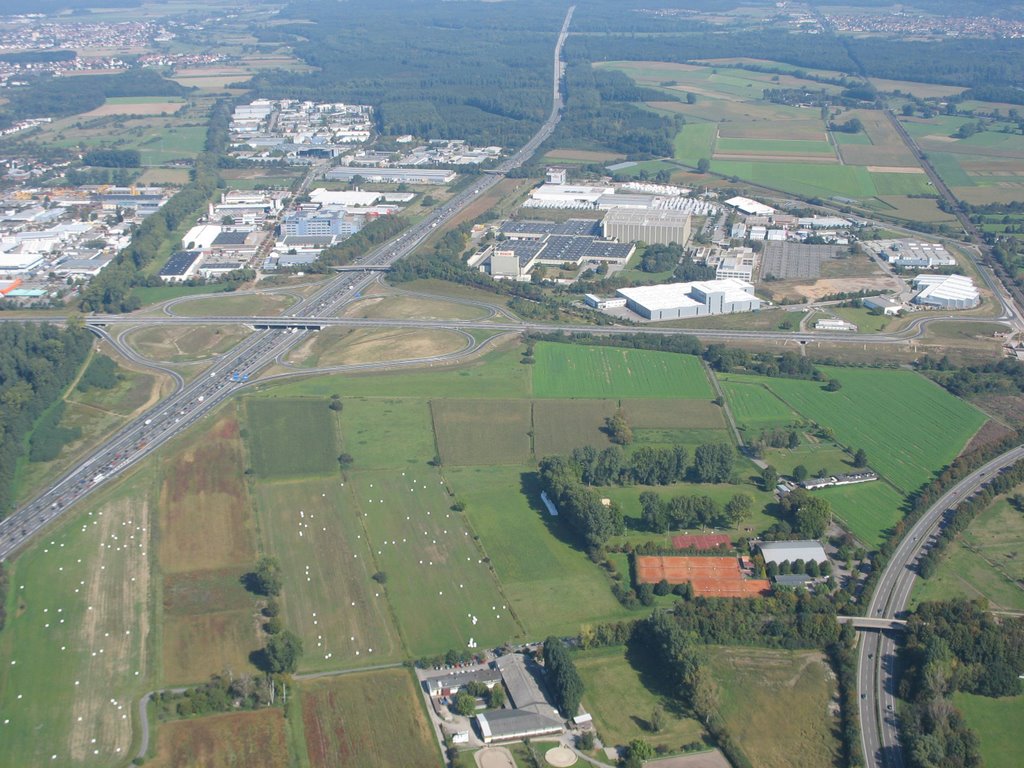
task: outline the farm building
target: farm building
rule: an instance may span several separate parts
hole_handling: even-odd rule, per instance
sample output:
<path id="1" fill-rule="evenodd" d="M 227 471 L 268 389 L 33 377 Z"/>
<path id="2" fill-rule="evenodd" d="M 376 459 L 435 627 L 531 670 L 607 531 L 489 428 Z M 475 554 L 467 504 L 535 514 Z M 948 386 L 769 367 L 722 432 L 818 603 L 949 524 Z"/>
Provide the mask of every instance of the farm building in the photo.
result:
<path id="1" fill-rule="evenodd" d="M 201 255 L 199 251 L 192 250 L 188 251 L 180 251 L 173 254 L 159 272 L 159 277 L 165 282 L 184 282 L 196 274 Z"/>
<path id="2" fill-rule="evenodd" d="M 626 298 L 627 307 L 648 320 L 664 320 L 760 310 L 761 302 L 754 294 L 754 286 L 744 280 L 726 279 L 685 283 L 676 283 L 618 289 L 617 293 Z"/>
<path id="3" fill-rule="evenodd" d="M 912 280 L 915 289 L 919 287 L 920 291 L 913 299 L 913 303 L 920 304 L 942 309 L 969 309 L 980 305 L 980 295 L 970 277 L 955 275 L 919 275 Z"/>
<path id="4" fill-rule="evenodd" d="M 804 488 L 809 490 L 818 489 L 826 487 L 846 485 L 875 481 L 879 479 L 876 473 L 869 471 L 856 473 L 835 475 L 822 478 L 809 479 L 802 482 Z"/>
<path id="5" fill-rule="evenodd" d="M 476 718 L 482 740 L 486 744 L 498 741 L 515 740 L 562 732 L 562 724 L 560 720 L 527 711 L 516 710 L 499 710 L 477 714 Z"/>
<path id="6" fill-rule="evenodd" d="M 867 309 L 880 311 L 885 315 L 898 315 L 903 308 L 902 304 L 888 297 L 880 296 L 862 298 L 862 306 Z"/>
<path id="7" fill-rule="evenodd" d="M 684 212 L 669 210 L 631 210 L 627 208 L 616 208 L 608 212 L 601 224 L 603 236 L 608 239 L 614 239 L 620 242 L 633 242 L 640 241 L 656 244 L 666 244 L 675 243 L 683 246 L 689 241 L 691 226 L 690 214 Z"/>
<path id="8" fill-rule="evenodd" d="M 477 682 L 485 684 L 489 689 L 502 681 L 502 672 L 495 667 L 488 666 L 480 668 L 453 671 L 447 674 L 436 677 L 427 678 L 423 683 L 429 695 L 434 698 L 451 696 L 471 682 Z"/>
<path id="9" fill-rule="evenodd" d="M 813 540 L 799 540 L 795 541 L 763 542 L 756 544 L 766 563 L 773 562 L 777 564 L 787 561 L 793 562 L 799 559 L 805 562 L 812 560 L 819 563 L 827 562 L 828 558 L 820 542 Z"/>

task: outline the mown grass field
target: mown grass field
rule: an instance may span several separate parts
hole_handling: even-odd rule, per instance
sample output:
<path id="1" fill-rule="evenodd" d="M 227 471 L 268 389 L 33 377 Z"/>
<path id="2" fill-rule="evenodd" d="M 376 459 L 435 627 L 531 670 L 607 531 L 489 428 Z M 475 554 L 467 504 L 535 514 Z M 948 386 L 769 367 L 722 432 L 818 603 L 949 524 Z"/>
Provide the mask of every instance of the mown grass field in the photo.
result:
<path id="1" fill-rule="evenodd" d="M 829 706 L 836 694 L 834 676 L 822 655 L 817 652 L 716 647 L 708 649 L 709 665 L 718 688 L 721 713 L 732 736 L 751 761 L 762 768 L 819 768 L 835 764 L 839 755 L 839 743 L 835 735 L 838 723 Z"/>
<path id="2" fill-rule="evenodd" d="M 600 449 L 612 444 L 604 430 L 606 419 L 614 414 L 618 406 L 618 400 L 538 400 L 533 403 L 534 448 L 537 458 L 554 454 L 567 454 L 577 447 L 587 445 Z"/>
<path id="3" fill-rule="evenodd" d="M 409 768 L 435 768 L 441 758 L 420 703 L 420 695 L 408 670 L 393 669 L 301 684 L 301 710 L 309 764 L 314 768 L 331 768 L 338 766 L 357 768 L 391 768 L 399 765 Z"/>
<path id="4" fill-rule="evenodd" d="M 144 306 L 184 296 L 219 293 L 223 290 L 223 286 L 214 284 L 195 286 L 182 286 L 136 287 L 132 289 L 131 295 L 138 297 Z"/>
<path id="5" fill-rule="evenodd" d="M 695 356 L 639 350 L 547 343 L 538 343 L 535 352 L 537 362 L 534 368 L 534 395 L 543 398 L 600 398 L 604 397 L 685 398 L 710 398 L 714 396 L 700 361 Z"/>
<path id="6" fill-rule="evenodd" d="M 456 496 L 466 504 L 465 514 L 471 528 L 470 535 L 477 535 L 517 615 L 530 637 L 544 633 L 575 634 L 583 622 L 617 619 L 630 614 L 613 597 L 604 576 L 588 559 L 568 530 L 545 510 L 539 496 L 540 489 L 533 469 L 515 467 L 468 467 L 445 470 L 446 479 Z"/>
<path id="7" fill-rule="evenodd" d="M 173 326 L 141 328 L 128 335 L 128 342 L 132 348 L 150 359 L 167 362 L 188 362 L 207 358 L 224 352 L 234 347 L 250 332 L 242 326 Z"/>
<path id="8" fill-rule="evenodd" d="M 344 409 L 341 415 L 341 436 L 344 450 L 353 456 L 355 469 L 423 467 L 436 455 L 434 434 L 429 402 L 425 400 L 383 397 L 369 398 L 368 397 L 343 398 Z"/>
<path id="9" fill-rule="evenodd" d="M 1024 517 L 1006 499 L 1001 499 L 976 517 L 958 541 L 947 548 L 933 576 L 916 580 L 912 596 L 912 603 L 959 598 L 987 600 L 992 608 L 1000 610 L 1024 611 L 1024 564 L 1020 556 L 1024 543 Z"/>
<path id="10" fill-rule="evenodd" d="M 755 379 L 741 380 L 719 376 L 720 382 L 734 419 L 740 429 L 752 436 L 758 434 L 761 430 L 787 426 L 799 421 L 800 416 L 774 393 L 767 385 L 767 380 Z"/>
<path id="11" fill-rule="evenodd" d="M 346 488 L 351 486 L 352 512 L 358 516 L 370 544 L 374 570 L 387 574 L 387 598 L 395 612 L 404 643 L 413 657 L 441 652 L 454 648 L 465 648 L 472 638 L 483 648 L 521 635 L 521 630 L 484 555 L 459 513 L 451 509 L 454 500 L 437 470 L 422 466 L 416 469 L 348 472 Z"/>
<path id="12" fill-rule="evenodd" d="M 234 295 L 225 294 L 220 296 L 195 299 L 183 302 L 174 306 L 172 310 L 174 314 L 187 317 L 216 317 L 277 316 L 295 301 L 294 297 L 274 294 Z"/>
<path id="13" fill-rule="evenodd" d="M 277 479 L 313 475 L 322 475 L 338 471 L 338 443 L 335 412 L 329 409 L 327 399 L 302 398 L 288 399 L 265 399 L 253 398 L 246 400 L 246 415 L 252 467 L 260 478 Z"/>
<path id="14" fill-rule="evenodd" d="M 639 659 L 627 659 L 622 648 L 611 648 L 578 653 L 573 659 L 584 683 L 585 693 L 582 705 L 592 714 L 603 743 L 607 746 L 626 746 L 634 739 L 644 739 L 655 747 L 663 746 L 672 752 L 680 751 L 682 746 L 702 740 L 703 728 L 697 720 L 675 713 L 674 694 L 661 671 Z M 664 724 L 659 732 L 653 733 L 649 725 L 651 714 L 655 707 L 661 707 L 664 714 Z"/>
<path id="15" fill-rule="evenodd" d="M 957 692 L 953 697 L 953 702 L 963 714 L 968 726 L 978 736 L 982 757 L 986 768 L 1015 768 L 1020 765 L 1020 751 L 1019 728 L 1024 719 L 1024 696 L 993 698 Z"/>
<path id="16" fill-rule="evenodd" d="M 340 365 L 354 365 L 390 361 L 419 359 L 450 354 L 466 348 L 471 342 L 463 334 L 443 329 L 399 328 L 379 329 L 353 329 L 328 328 L 316 334 L 290 351 L 287 359 L 289 363 L 303 367 L 322 367 Z"/>
<path id="17" fill-rule="evenodd" d="M 905 496 L 888 482 L 882 480 L 867 483 L 823 489 L 815 492 L 830 501 L 835 514 L 855 536 L 870 546 L 880 545 L 887 531 L 904 516 Z"/>
<path id="18" fill-rule="evenodd" d="M 368 297 L 349 305 L 342 314 L 347 317 L 374 318 L 393 318 L 417 320 L 436 320 L 457 319 L 470 320 L 481 319 L 489 314 L 488 310 L 478 306 L 435 298 L 412 295 L 397 294 L 395 295 Z"/>
<path id="19" fill-rule="evenodd" d="M 122 484 L 106 489 L 54 531 L 47 533 L 11 565 L 7 623 L 0 635 L 0 736 L 3 745 L 2 764 L 13 766 L 48 765 L 107 766 L 123 762 L 131 753 L 133 701 L 153 684 L 152 629 L 153 602 L 151 550 L 154 511 L 151 479 L 141 472 Z"/>
<path id="20" fill-rule="evenodd" d="M 159 768 L 234 768 L 238 766 L 257 768 L 274 768 L 291 764 L 295 757 L 289 753 L 286 722 L 280 707 L 265 710 L 214 715 L 196 719 L 174 721 L 160 724 L 156 731 L 154 756 L 145 764 Z"/>
<path id="21" fill-rule="evenodd" d="M 305 651 L 301 664 L 303 672 L 384 663 L 402 658 L 402 648 L 387 602 L 387 588 L 371 579 L 377 571 L 369 538 L 359 519 L 355 493 L 339 479 L 314 479 L 256 484 L 257 517 L 265 551 L 280 561 L 284 587 L 281 600 L 284 624 L 302 638 Z"/>

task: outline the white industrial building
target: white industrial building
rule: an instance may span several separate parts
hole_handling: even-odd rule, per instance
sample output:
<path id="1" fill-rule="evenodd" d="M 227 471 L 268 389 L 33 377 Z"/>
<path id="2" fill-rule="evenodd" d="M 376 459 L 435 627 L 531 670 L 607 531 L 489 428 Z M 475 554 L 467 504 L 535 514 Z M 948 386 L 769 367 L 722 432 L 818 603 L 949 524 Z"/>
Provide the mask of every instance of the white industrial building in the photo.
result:
<path id="1" fill-rule="evenodd" d="M 8 274 L 12 275 L 30 272 L 42 264 L 43 260 L 43 256 L 39 253 L 17 252 L 0 253 L 0 274 Z"/>
<path id="2" fill-rule="evenodd" d="M 903 308 L 903 304 L 891 298 L 882 296 L 876 296 L 874 297 L 865 297 L 862 301 L 862 306 L 867 309 L 881 311 L 883 315 L 890 316 L 898 315 Z"/>
<path id="3" fill-rule="evenodd" d="M 676 243 L 683 246 L 689 241 L 691 230 L 691 216 L 685 212 L 669 210 L 631 210 L 627 208 L 615 208 L 608 212 L 601 224 L 602 234 L 607 239 L 614 239 L 620 242 L 635 242 L 640 241 L 650 244 L 665 244 Z"/>
<path id="4" fill-rule="evenodd" d="M 634 287 L 618 289 L 617 293 L 626 299 L 626 306 L 634 312 L 647 319 L 656 321 L 760 310 L 761 302 L 754 294 L 754 286 L 747 281 L 732 278 L 728 279 Z"/>
<path id="5" fill-rule="evenodd" d="M 777 564 L 787 561 L 791 563 L 797 560 L 808 562 L 812 560 L 820 564 L 826 562 L 828 558 L 821 543 L 815 540 L 798 540 L 794 541 L 762 542 L 757 544 L 766 564 L 773 562 Z"/>
<path id="6" fill-rule="evenodd" d="M 968 277 L 960 275 L 919 275 L 912 280 L 912 284 L 921 291 L 913 299 L 913 303 L 944 309 L 969 309 L 980 305 L 980 295 L 972 280 Z"/>
<path id="7" fill-rule="evenodd" d="M 754 271 L 757 265 L 757 256 L 752 249 L 746 247 L 729 250 L 723 255 L 716 268 L 716 280 L 722 280 L 732 278 L 748 282 L 752 281 Z"/>
<path id="8" fill-rule="evenodd" d="M 798 218 L 798 225 L 800 228 L 815 229 L 843 229 L 853 227 L 853 222 L 842 218 L 825 216 L 820 217 L 816 217 Z"/>
<path id="9" fill-rule="evenodd" d="M 727 199 L 724 204 L 734 208 L 742 213 L 750 215 L 769 216 L 775 213 L 775 209 L 752 199 L 740 196 Z"/>
<path id="10" fill-rule="evenodd" d="M 844 331 L 855 332 L 859 329 L 857 325 L 838 318 L 823 318 L 816 321 L 815 326 L 815 330 L 836 331 Z"/>
<path id="11" fill-rule="evenodd" d="M 543 206 L 558 207 L 562 206 L 571 207 L 583 204 L 589 207 L 594 207 L 602 196 L 615 194 L 614 188 L 609 186 L 588 186 L 545 183 L 530 192 L 530 200 Z"/>

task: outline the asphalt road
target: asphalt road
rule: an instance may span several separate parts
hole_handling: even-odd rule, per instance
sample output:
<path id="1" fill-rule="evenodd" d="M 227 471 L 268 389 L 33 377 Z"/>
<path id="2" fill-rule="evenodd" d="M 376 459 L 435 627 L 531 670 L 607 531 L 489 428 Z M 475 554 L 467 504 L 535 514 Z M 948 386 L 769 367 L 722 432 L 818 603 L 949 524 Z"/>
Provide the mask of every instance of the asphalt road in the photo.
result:
<path id="1" fill-rule="evenodd" d="M 6 559 L 81 499 L 148 456 L 154 450 L 210 412 L 233 393 L 255 379 L 259 373 L 305 337 L 310 331 L 299 328 L 258 330 L 221 357 L 197 379 L 187 385 L 175 374 L 178 388 L 175 393 L 122 428 L 95 452 L 68 471 L 50 488 L 0 522 L 0 560 Z M 459 213 L 482 192 L 498 183 L 506 173 L 522 164 L 551 135 L 559 119 L 562 102 L 560 90 L 561 53 L 575 6 L 568 8 L 554 52 L 553 101 L 549 117 L 532 138 L 493 173 L 485 175 L 413 227 L 370 252 L 359 261 L 363 266 L 389 266 L 413 251 L 437 228 Z M 286 318 L 294 323 L 320 316 L 335 316 L 343 306 L 356 298 L 378 275 L 374 272 L 340 274 L 289 309 Z M 127 347 L 103 328 L 113 317 L 100 322 L 90 319 L 90 326 L 99 326 L 93 331 L 124 351 Z M 236 322 L 254 324 L 255 318 L 218 318 L 206 320 L 222 324 Z M 176 323 L 180 318 L 158 318 L 159 322 Z M 141 362 L 142 358 L 131 351 L 129 358 Z M 473 346 L 467 346 L 462 355 L 473 354 Z M 278 325 L 282 318 L 273 318 Z"/>
<path id="2" fill-rule="evenodd" d="M 863 748 L 866 765 L 879 768 L 901 768 L 904 764 L 897 727 L 895 676 L 896 651 L 895 642 L 896 634 L 892 632 L 865 632 L 858 659 L 858 685 Z M 976 491 L 984 482 L 1002 469 L 1024 458 L 1024 446 L 1018 446 L 990 461 L 959 482 L 931 506 L 906 535 L 893 554 L 882 573 L 868 608 L 867 616 L 871 618 L 900 618 L 906 609 L 916 576 L 915 566 L 919 558 L 930 546 L 946 511 Z"/>

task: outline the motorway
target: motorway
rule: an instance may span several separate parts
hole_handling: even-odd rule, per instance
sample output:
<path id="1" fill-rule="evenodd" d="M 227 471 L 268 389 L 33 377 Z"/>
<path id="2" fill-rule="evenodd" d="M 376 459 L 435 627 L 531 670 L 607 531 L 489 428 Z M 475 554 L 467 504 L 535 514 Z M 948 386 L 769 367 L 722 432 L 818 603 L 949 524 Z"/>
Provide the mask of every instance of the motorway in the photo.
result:
<path id="1" fill-rule="evenodd" d="M 283 318 L 295 324 L 293 328 L 269 328 L 253 333 L 233 349 L 219 357 L 210 368 L 186 386 L 179 374 L 172 373 L 178 389 L 168 398 L 130 422 L 88 457 L 59 478 L 54 485 L 0 522 L 0 561 L 9 557 L 80 500 L 151 454 L 155 449 L 200 419 L 302 340 L 310 332 L 296 326 L 315 317 L 335 315 L 377 277 L 377 272 L 342 273 L 324 284 L 319 290 L 290 308 L 286 317 L 272 319 L 279 326 Z M 498 183 L 511 170 L 523 164 L 553 132 L 561 114 L 561 54 L 575 6 L 568 9 L 554 49 L 553 98 L 550 115 L 533 137 L 491 174 L 483 174 L 478 180 L 411 228 L 365 255 L 358 263 L 368 267 L 387 267 L 411 253 L 439 226 L 453 218 L 481 193 Z M 93 331 L 122 350 L 126 347 L 101 327 L 115 319 L 89 319 Z M 217 318 L 216 323 L 238 322 L 237 318 Z M 243 323 L 259 325 L 254 318 L 243 318 Z M 160 318 L 157 322 L 176 322 L 179 318 Z M 471 346 L 461 354 L 471 354 Z"/>
<path id="2" fill-rule="evenodd" d="M 936 501 L 907 533 L 891 557 L 881 575 L 867 610 L 867 617 L 875 619 L 893 619 L 901 617 L 906 610 L 916 575 L 916 562 L 931 544 L 946 511 L 978 490 L 983 483 L 1004 468 L 1024 458 L 1024 446 L 1019 446 L 989 461 L 959 482 Z M 895 676 L 896 652 L 895 632 L 866 632 L 860 648 L 858 663 L 858 685 L 863 752 L 866 764 L 875 768 L 901 768 L 904 764 L 897 727 Z"/>

